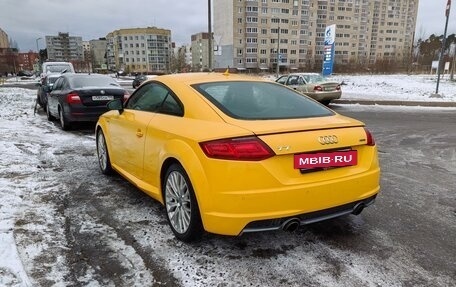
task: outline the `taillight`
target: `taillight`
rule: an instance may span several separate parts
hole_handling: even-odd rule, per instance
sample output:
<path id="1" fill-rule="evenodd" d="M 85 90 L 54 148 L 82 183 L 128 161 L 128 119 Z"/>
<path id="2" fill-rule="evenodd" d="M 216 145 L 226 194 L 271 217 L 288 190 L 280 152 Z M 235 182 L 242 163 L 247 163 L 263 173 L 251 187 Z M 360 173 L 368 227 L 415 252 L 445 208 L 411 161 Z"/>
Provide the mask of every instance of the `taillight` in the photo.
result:
<path id="1" fill-rule="evenodd" d="M 315 86 L 314 89 L 314 91 L 323 91 L 322 87 L 320 86 Z"/>
<path id="2" fill-rule="evenodd" d="M 341 86 L 339 85 L 337 85 L 336 88 L 337 91 L 341 90 Z"/>
<path id="3" fill-rule="evenodd" d="M 366 144 L 370 146 L 374 146 L 376 144 L 374 138 L 370 132 L 367 128 L 364 128 L 364 129 L 366 133 L 367 142 Z"/>
<path id="4" fill-rule="evenodd" d="M 77 104 L 81 103 L 81 100 L 78 94 L 73 92 L 73 93 L 68 94 L 66 98 L 68 104 Z"/>
<path id="5" fill-rule="evenodd" d="M 200 143 L 200 145 L 205 154 L 210 158 L 224 159 L 229 160 L 260 161 L 271 157 L 276 154 L 262 141 L 258 138 L 254 137 L 247 137 L 245 138 L 238 138 L 217 140 Z"/>
<path id="6" fill-rule="evenodd" d="M 127 101 L 130 96 L 131 95 L 127 92 L 129 91 L 125 91 L 124 93 L 123 100 L 125 103 Z"/>

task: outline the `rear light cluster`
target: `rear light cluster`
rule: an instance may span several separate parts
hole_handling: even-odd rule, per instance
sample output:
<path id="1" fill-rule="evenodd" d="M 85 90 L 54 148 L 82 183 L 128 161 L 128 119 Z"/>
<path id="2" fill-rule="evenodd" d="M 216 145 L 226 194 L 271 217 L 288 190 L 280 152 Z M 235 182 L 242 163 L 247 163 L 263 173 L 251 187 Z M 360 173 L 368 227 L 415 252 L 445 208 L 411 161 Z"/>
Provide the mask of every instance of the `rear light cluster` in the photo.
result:
<path id="1" fill-rule="evenodd" d="M 256 137 L 246 137 L 244 138 L 237 138 L 217 140 L 200 143 L 200 145 L 203 151 L 209 158 L 213 158 L 230 160 L 253 161 L 258 161 L 266 159 L 271 157 L 276 154 L 262 141 Z"/>
<path id="2" fill-rule="evenodd" d="M 81 100 L 78 94 L 74 92 L 67 94 L 66 100 L 68 104 L 80 104 L 81 102 Z"/>
<path id="3" fill-rule="evenodd" d="M 369 146 L 375 146 L 376 143 L 375 142 L 374 138 L 370 132 L 367 128 L 364 128 L 364 129 L 366 133 L 367 143 L 365 143 Z"/>
<path id="4" fill-rule="evenodd" d="M 317 85 L 318 86 L 314 86 L 314 91 L 323 91 L 323 88 L 322 87 Z M 339 85 L 337 85 L 335 89 L 338 91 L 341 90 L 341 86 Z"/>

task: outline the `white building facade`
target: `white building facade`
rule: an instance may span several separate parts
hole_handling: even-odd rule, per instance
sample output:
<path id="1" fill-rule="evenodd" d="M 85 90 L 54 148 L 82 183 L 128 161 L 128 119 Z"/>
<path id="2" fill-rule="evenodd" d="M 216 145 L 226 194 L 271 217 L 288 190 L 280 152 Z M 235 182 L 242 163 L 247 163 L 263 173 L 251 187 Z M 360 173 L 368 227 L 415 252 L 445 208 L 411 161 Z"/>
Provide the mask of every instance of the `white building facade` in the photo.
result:
<path id="1" fill-rule="evenodd" d="M 230 67 L 240 70 L 250 69 L 275 71 L 279 60 L 281 70 L 298 70 L 315 69 L 321 66 L 324 50 L 325 27 L 336 24 L 336 36 L 335 59 L 336 64 L 366 66 L 375 64 L 379 61 L 407 62 L 411 55 L 419 0 L 214 0 L 214 46 L 215 52 L 214 69 Z"/>
<path id="2" fill-rule="evenodd" d="M 170 66 L 170 61 L 172 49 L 171 34 L 170 30 L 153 27 L 141 28 L 122 29 L 111 32 L 106 36 L 107 46 L 107 61 L 108 69 L 115 71 L 125 71 L 131 73 L 165 73 L 169 72 Z"/>

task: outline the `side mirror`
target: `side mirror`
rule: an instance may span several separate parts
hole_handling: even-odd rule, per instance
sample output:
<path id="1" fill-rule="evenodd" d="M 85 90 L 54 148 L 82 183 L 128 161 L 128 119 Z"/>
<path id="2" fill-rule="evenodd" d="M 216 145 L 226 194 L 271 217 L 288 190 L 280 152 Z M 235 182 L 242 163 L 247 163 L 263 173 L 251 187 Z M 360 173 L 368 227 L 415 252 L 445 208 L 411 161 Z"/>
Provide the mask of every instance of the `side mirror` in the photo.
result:
<path id="1" fill-rule="evenodd" d="M 116 100 L 109 101 L 107 104 L 107 108 L 110 110 L 115 110 L 119 111 L 120 115 L 123 111 L 123 104 L 121 100 L 122 99 L 114 99 Z"/>

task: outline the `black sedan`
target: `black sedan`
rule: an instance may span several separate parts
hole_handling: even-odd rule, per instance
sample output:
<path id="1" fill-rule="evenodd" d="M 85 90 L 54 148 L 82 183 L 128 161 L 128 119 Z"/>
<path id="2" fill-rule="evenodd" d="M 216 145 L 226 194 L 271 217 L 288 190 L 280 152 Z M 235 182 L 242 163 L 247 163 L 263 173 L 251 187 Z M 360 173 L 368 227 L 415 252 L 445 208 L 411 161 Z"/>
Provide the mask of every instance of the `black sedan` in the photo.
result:
<path id="1" fill-rule="evenodd" d="M 98 74 L 62 74 L 56 81 L 53 86 L 51 91 L 48 96 L 47 106 L 46 111 L 48 120 L 52 120 L 59 119 L 63 130 L 69 129 L 74 122 L 96 122 L 101 114 L 107 111 L 106 104 L 113 99 L 119 99 L 126 100 L 129 96 L 128 92 L 119 85 L 112 77 Z"/>

